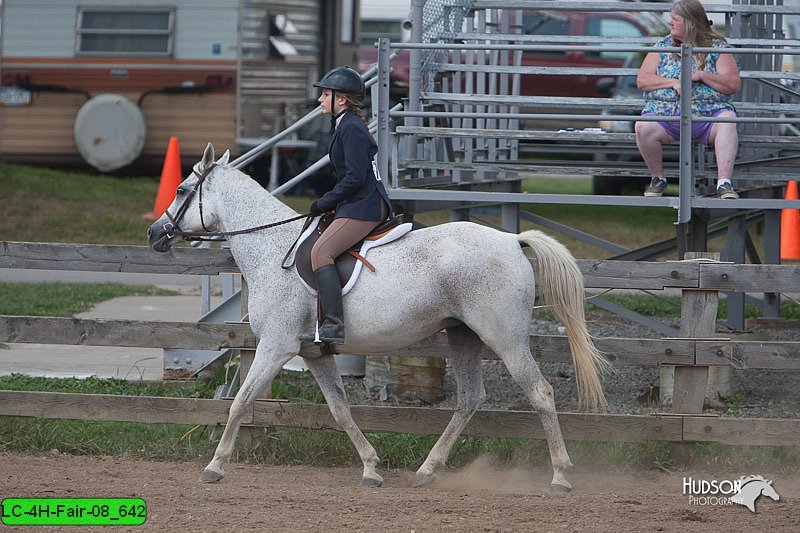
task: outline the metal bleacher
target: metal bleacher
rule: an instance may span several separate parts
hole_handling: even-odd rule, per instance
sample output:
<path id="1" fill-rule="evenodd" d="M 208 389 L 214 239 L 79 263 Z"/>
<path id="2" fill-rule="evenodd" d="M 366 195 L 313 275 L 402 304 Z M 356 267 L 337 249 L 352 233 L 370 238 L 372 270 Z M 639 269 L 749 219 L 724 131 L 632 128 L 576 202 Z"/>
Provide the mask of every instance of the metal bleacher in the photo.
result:
<path id="1" fill-rule="evenodd" d="M 783 58 L 800 55 L 800 41 L 784 36 L 783 16 L 800 14 L 800 9 L 785 7 L 780 1 L 706 5 L 707 12 L 725 15 L 725 33 L 741 66 L 742 88 L 736 99 L 737 118 L 709 120 L 737 122 L 740 142 L 733 181 L 742 198 L 736 201 L 719 200 L 712 194 L 715 175 L 714 150 L 687 142 L 678 143 L 677 162 L 668 168 L 668 175 L 679 182 L 680 195 L 651 198 L 640 196 L 529 194 L 522 192 L 522 181 L 538 174 L 604 176 L 619 178 L 649 176 L 642 160 L 590 161 L 562 158 L 558 154 L 637 154 L 634 134 L 589 130 L 560 131 L 560 125 L 575 122 L 594 128 L 600 120 L 636 121 L 644 103 L 642 98 L 585 98 L 521 95 L 520 78 L 529 75 L 636 75 L 637 68 L 582 69 L 577 67 L 522 66 L 522 53 L 535 50 L 617 50 L 640 54 L 649 51 L 654 38 L 621 37 L 594 44 L 589 37 L 523 35 L 519 21 L 524 10 L 588 10 L 669 12 L 670 4 L 658 2 L 449 1 L 428 2 L 413 0 L 412 5 L 412 41 L 407 43 L 378 42 L 378 166 L 389 179 L 392 199 L 405 204 L 408 214 L 433 209 L 451 209 L 453 219 L 468 219 L 471 207 L 499 204 L 502 229 L 518 232 L 521 219 L 531 218 L 519 205 L 542 203 L 670 208 L 676 210 L 676 236 L 671 246 L 659 246 L 659 254 L 707 250 L 710 225 L 724 225 L 727 236 L 721 258 L 728 261 L 780 263 L 780 209 L 800 207 L 800 201 L 784 199 L 784 186 L 793 176 L 800 150 L 800 140 L 793 125 L 800 121 L 800 95 L 794 89 L 800 73 L 782 71 Z M 390 53 L 401 48 L 411 49 L 411 86 L 404 111 L 389 111 Z M 764 250 L 760 254 L 752 245 L 748 228 L 756 224 L 764 227 Z M 728 299 L 734 317 L 742 313 L 745 297 Z M 775 298 L 759 302 L 768 317 L 778 312 Z M 694 50 L 686 44 L 678 52 L 688 59 Z M 531 153 L 548 154 L 546 159 L 526 157 Z M 733 318 L 732 328 L 742 322 Z M 612 105 L 614 114 L 603 111 Z"/>

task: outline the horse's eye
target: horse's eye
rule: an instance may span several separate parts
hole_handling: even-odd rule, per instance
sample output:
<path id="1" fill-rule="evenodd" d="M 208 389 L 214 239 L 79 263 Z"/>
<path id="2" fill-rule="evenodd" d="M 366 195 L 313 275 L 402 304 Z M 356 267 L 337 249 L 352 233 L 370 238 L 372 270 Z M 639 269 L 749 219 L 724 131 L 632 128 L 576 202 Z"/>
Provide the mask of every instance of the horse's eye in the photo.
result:
<path id="1" fill-rule="evenodd" d="M 182 187 L 178 187 L 176 191 L 176 195 L 180 196 L 181 195 L 185 194 L 185 189 Z"/>

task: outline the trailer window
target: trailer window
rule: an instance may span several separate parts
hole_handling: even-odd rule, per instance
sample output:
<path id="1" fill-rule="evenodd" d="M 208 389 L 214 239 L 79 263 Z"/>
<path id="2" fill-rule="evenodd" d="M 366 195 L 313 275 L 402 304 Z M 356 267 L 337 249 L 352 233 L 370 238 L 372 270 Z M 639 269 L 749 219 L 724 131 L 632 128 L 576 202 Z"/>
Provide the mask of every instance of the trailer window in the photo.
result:
<path id="1" fill-rule="evenodd" d="M 295 46 L 288 40 L 289 36 L 294 36 L 298 33 L 298 29 L 288 16 L 284 13 L 272 14 L 268 16 L 268 34 L 269 50 L 268 55 L 269 59 L 285 59 L 298 56 L 299 53 Z"/>
<path id="2" fill-rule="evenodd" d="M 174 30 L 174 12 L 170 9 L 127 10 L 79 8 L 76 49 L 79 54 L 104 55 L 151 55 L 166 56 L 172 54 Z"/>

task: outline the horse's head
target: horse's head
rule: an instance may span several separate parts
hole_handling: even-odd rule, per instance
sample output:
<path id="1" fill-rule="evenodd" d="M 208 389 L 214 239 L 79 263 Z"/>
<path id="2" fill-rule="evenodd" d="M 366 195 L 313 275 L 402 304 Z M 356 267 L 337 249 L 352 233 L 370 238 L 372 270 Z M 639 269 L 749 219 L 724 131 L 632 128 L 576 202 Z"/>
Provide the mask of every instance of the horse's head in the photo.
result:
<path id="1" fill-rule="evenodd" d="M 734 495 L 730 498 L 733 503 L 746 506 L 751 512 L 755 512 L 755 501 L 762 495 L 766 496 L 776 501 L 780 500 L 780 497 L 772 485 L 772 480 L 767 480 L 761 475 L 742 476 L 739 481 L 741 487 L 738 493 Z"/>
<path id="2" fill-rule="evenodd" d="M 771 480 L 767 480 L 761 488 L 761 494 L 770 498 L 776 501 L 779 501 L 780 497 L 776 490 L 773 488 Z"/>
<path id="3" fill-rule="evenodd" d="M 216 225 L 214 211 L 209 209 L 207 202 L 204 210 L 203 199 L 203 190 L 211 185 L 211 173 L 215 167 L 227 165 L 230 155 L 228 149 L 218 160 L 214 162 L 214 149 L 210 142 L 206 148 L 200 162 L 196 164 L 191 175 L 182 182 L 177 189 L 175 199 L 162 216 L 149 227 L 147 232 L 149 244 L 153 249 L 159 252 L 167 252 L 174 243 L 189 235 L 198 235 L 213 231 Z"/>

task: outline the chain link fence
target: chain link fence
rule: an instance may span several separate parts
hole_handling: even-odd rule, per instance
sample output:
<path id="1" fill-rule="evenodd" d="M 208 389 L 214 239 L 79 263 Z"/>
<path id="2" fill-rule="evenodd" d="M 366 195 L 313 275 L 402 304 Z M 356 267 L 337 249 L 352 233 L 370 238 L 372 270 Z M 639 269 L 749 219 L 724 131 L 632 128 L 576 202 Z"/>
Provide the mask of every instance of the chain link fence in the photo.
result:
<path id="1" fill-rule="evenodd" d="M 429 43 L 450 43 L 461 28 L 465 17 L 472 8 L 475 2 L 474 0 L 430 0 L 425 2 L 423 10 L 423 31 L 422 42 Z M 436 63 L 446 62 L 448 57 L 448 50 L 437 49 L 422 51 L 421 76 L 422 90 L 428 90 L 435 75 L 430 66 Z"/>

